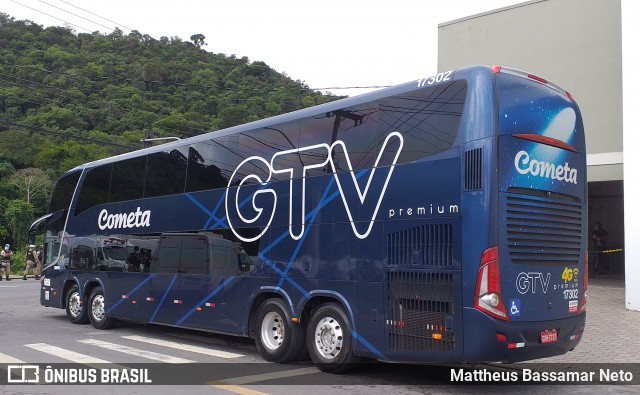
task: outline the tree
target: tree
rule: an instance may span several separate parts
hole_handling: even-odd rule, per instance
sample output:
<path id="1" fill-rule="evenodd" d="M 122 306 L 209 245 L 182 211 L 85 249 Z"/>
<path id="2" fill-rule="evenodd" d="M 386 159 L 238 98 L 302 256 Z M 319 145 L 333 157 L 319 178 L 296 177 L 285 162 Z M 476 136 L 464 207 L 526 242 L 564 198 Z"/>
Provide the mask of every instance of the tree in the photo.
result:
<path id="1" fill-rule="evenodd" d="M 36 215 L 45 211 L 45 195 L 31 195 L 32 187 L 16 179 L 12 185 L 8 180 L 15 169 L 40 168 L 53 179 L 77 165 L 123 152 L 140 145 L 139 140 L 146 130 L 154 128 L 160 136 L 187 136 L 234 125 L 337 99 L 311 90 L 304 84 L 274 70 L 262 61 L 250 63 L 248 57 L 207 52 L 204 34 L 193 34 L 187 42 L 176 36 L 153 39 L 147 34 L 135 30 L 125 35 L 118 27 L 105 36 L 99 32 L 76 33 L 68 27 L 43 27 L 29 21 L 20 21 L 0 12 L 0 73 L 6 81 L 0 88 L 0 196 L 9 200 L 24 199 L 33 205 Z M 4 214 L 0 211 L 0 227 L 8 227 L 3 223 Z M 112 143 L 120 143 L 127 146 L 115 148 Z"/>
<path id="2" fill-rule="evenodd" d="M 88 162 L 110 156 L 107 150 L 94 144 L 83 144 L 73 141 L 64 141 L 63 143 L 55 144 L 51 143 L 43 144 L 35 158 L 35 164 L 41 168 L 51 170 L 57 176 L 74 167 Z"/>
<path id="3" fill-rule="evenodd" d="M 205 39 L 206 37 L 202 34 L 195 34 L 190 37 L 191 40 L 198 49 L 199 49 L 203 46 L 206 46 Z"/>
<path id="4" fill-rule="evenodd" d="M 9 237 L 10 233 L 7 225 L 7 221 L 4 220 L 6 217 L 6 210 L 8 206 L 10 200 L 3 196 L 0 196 L 0 219 L 4 219 L 0 222 L 0 239 L 5 240 Z"/>
<path id="5" fill-rule="evenodd" d="M 51 180 L 44 171 L 38 168 L 26 168 L 15 171 L 9 179 L 9 183 L 15 187 L 24 194 L 24 202 L 31 203 L 35 195 L 40 194 L 47 196 L 52 187 L 52 182 Z"/>
<path id="6" fill-rule="evenodd" d="M 0 179 L 1 179 L 15 172 L 15 169 L 12 163 L 8 161 L 4 160 L 3 160 L 1 161 L 0 162 Z"/>
<path id="7" fill-rule="evenodd" d="M 22 200 L 12 200 L 8 202 L 5 212 L 5 219 L 7 222 L 16 249 L 21 247 L 27 244 L 27 234 L 30 226 L 34 218 L 34 209 L 32 205 Z"/>

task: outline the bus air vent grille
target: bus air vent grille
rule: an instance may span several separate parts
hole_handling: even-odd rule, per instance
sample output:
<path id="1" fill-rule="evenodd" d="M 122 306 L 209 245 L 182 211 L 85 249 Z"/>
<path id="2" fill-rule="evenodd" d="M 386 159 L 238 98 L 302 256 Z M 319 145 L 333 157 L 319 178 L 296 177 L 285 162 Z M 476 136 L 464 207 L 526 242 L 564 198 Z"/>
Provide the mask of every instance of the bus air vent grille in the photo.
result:
<path id="1" fill-rule="evenodd" d="M 416 272 L 401 271 L 399 272 L 388 272 L 387 281 L 387 292 L 389 304 L 386 324 L 388 331 L 390 349 L 404 351 L 454 351 L 455 336 L 451 326 L 453 321 L 454 307 L 453 277 L 450 273 Z M 442 336 L 437 340 L 433 335 Z"/>
<path id="2" fill-rule="evenodd" d="M 482 148 L 477 148 L 465 152 L 464 159 L 465 174 L 464 175 L 464 189 L 468 191 L 478 190 L 482 189 Z"/>
<path id="3" fill-rule="evenodd" d="M 446 267 L 453 266 L 453 232 L 451 224 L 427 224 L 387 234 L 386 240 L 387 256 L 387 266 L 429 266 Z"/>
<path id="4" fill-rule="evenodd" d="M 548 198 L 540 196 L 508 193 L 506 201 L 506 234 L 509 253 L 513 263 L 517 264 L 561 266 L 578 264 L 580 259 L 582 235 L 582 206 L 580 202 L 569 199 L 562 199 Z"/>

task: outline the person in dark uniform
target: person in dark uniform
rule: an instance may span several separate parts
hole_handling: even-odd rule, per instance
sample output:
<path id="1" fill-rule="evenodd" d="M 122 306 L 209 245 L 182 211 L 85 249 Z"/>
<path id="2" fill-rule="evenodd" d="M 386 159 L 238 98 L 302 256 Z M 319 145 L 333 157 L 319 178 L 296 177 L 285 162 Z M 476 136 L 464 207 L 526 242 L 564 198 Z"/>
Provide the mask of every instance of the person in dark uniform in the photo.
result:
<path id="1" fill-rule="evenodd" d="M 1 257 L 0 262 L 0 282 L 2 279 L 2 271 L 4 270 L 7 281 L 10 281 L 10 270 L 11 256 L 15 255 L 11 250 L 9 244 L 6 244 L 4 248 L 0 253 Z"/>
<path id="2" fill-rule="evenodd" d="M 596 222 L 594 229 L 592 232 L 592 237 L 596 252 L 595 274 L 608 274 L 609 270 L 608 264 L 604 258 L 604 254 L 603 251 L 605 250 L 606 242 L 608 239 L 608 233 L 602 226 L 601 222 Z"/>
<path id="3" fill-rule="evenodd" d="M 27 276 L 30 270 L 34 268 L 34 279 L 39 279 L 41 272 L 42 264 L 39 258 L 38 253 L 35 248 L 35 245 L 30 245 L 27 251 L 25 260 L 26 260 L 25 270 L 23 276 L 23 280 L 27 280 Z"/>

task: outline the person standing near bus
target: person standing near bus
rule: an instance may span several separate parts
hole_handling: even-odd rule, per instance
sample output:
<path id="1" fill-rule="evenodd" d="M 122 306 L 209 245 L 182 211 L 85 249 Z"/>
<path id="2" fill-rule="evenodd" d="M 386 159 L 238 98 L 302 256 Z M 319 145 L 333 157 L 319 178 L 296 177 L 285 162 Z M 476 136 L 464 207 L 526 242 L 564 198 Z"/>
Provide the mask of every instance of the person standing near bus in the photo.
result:
<path id="1" fill-rule="evenodd" d="M 608 274 L 609 268 L 607 263 L 604 258 L 604 253 L 606 242 L 608 239 L 608 233 L 602 226 L 601 222 L 596 222 L 594 228 L 592 232 L 592 238 L 594 243 L 597 256 L 596 257 L 596 266 L 595 264 L 596 274 Z"/>
<path id="2" fill-rule="evenodd" d="M 34 279 L 39 279 L 41 271 L 41 261 L 36 250 L 34 245 L 30 245 L 26 254 L 26 265 L 23 277 L 23 280 L 26 280 L 30 269 L 34 268 Z"/>
<path id="3" fill-rule="evenodd" d="M 4 248 L 0 253 L 1 257 L 0 262 L 1 260 L 0 267 L 0 281 L 2 281 L 2 271 L 5 271 L 6 280 L 10 282 L 10 260 L 14 253 L 11 250 L 9 244 L 6 244 Z"/>
<path id="4" fill-rule="evenodd" d="M 40 246 L 37 253 L 38 255 L 38 260 L 40 261 L 41 267 L 41 268 L 43 267 L 45 262 L 44 257 L 44 247 L 45 246 L 41 245 Z M 41 275 L 41 272 L 40 273 Z"/>

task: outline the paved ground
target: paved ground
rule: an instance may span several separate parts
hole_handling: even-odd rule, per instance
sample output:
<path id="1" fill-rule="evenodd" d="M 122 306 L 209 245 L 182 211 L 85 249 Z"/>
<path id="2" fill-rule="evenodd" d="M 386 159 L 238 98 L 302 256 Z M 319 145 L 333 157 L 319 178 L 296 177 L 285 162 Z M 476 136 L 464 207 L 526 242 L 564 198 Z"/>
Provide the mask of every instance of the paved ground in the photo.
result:
<path id="1" fill-rule="evenodd" d="M 625 284 L 623 278 L 615 278 L 599 277 L 589 279 L 588 293 L 589 297 L 587 309 L 587 324 L 583 338 L 576 349 L 565 355 L 531 361 L 537 363 L 640 363 L 640 311 L 633 311 L 625 309 Z M 12 275 L 12 281 L 22 281 L 21 277 Z M 27 281 L 34 281 L 31 274 Z"/>
<path id="2" fill-rule="evenodd" d="M 587 308 L 587 324 L 583 338 L 577 348 L 567 355 L 537 360 L 534 362 L 558 362 L 567 363 L 568 358 L 572 363 L 640 363 L 640 311 L 633 311 L 625 309 L 625 297 L 624 280 L 620 278 L 605 278 L 589 279 L 588 293 L 589 297 Z"/>

